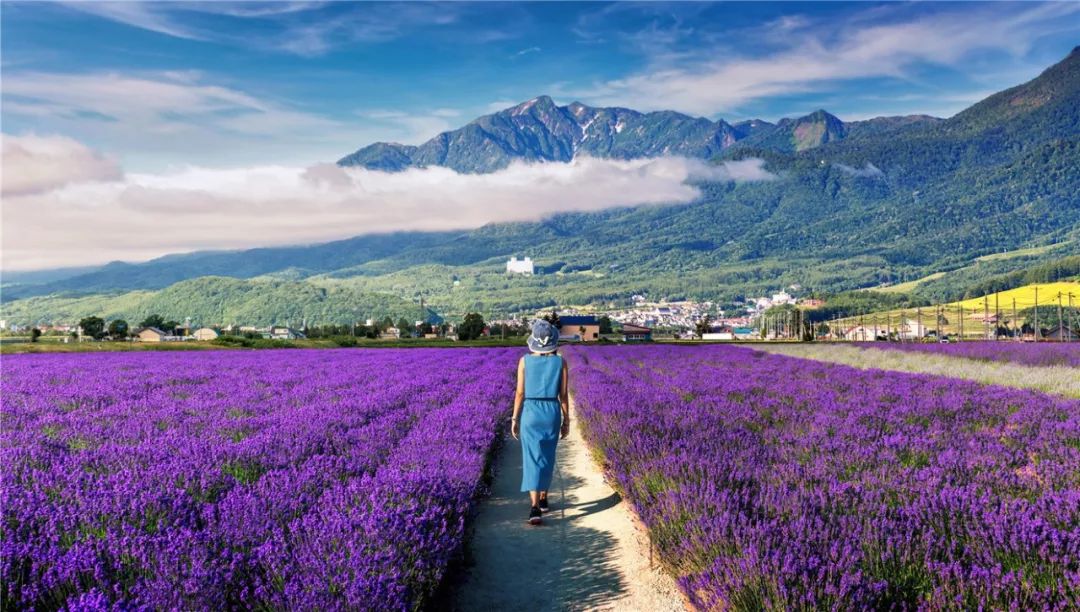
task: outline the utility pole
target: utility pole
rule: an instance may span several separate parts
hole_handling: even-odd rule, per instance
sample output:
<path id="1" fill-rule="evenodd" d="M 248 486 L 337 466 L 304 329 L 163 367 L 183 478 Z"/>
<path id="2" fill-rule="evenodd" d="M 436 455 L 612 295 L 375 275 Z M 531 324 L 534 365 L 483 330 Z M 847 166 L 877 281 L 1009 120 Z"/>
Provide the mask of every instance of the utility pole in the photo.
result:
<path id="1" fill-rule="evenodd" d="M 1016 300 L 1015 296 L 1012 300 L 1012 325 L 1014 338 L 1018 341 L 1022 341 L 1022 328 L 1019 328 L 1018 325 L 1016 304 Z M 1016 332 L 1019 330 L 1019 334 Z"/>
<path id="2" fill-rule="evenodd" d="M 999 294 L 995 291 L 995 326 L 994 337 L 995 341 L 998 340 L 998 336 L 1001 323 L 1001 315 L 999 303 Z"/>
<path id="3" fill-rule="evenodd" d="M 964 334 L 963 323 L 963 310 L 962 303 L 958 302 L 959 330 L 958 340 L 963 341 Z"/>
<path id="4" fill-rule="evenodd" d="M 1073 304 L 1073 300 L 1074 294 L 1070 291 L 1068 294 L 1069 301 L 1070 317 L 1073 322 L 1073 330 L 1080 331 L 1080 318 L 1077 317 L 1077 312 L 1074 308 Z M 1076 339 L 1075 335 L 1071 330 L 1070 334 L 1070 338 Z"/>
<path id="5" fill-rule="evenodd" d="M 989 339 L 989 328 L 988 305 L 988 298 L 984 295 L 984 339 Z"/>
<path id="6" fill-rule="evenodd" d="M 1064 333 L 1062 305 L 1062 294 L 1059 290 L 1058 297 L 1058 308 L 1059 330 L 1059 342 L 1064 341 Z"/>
<path id="7" fill-rule="evenodd" d="M 935 309 L 935 328 L 936 338 L 939 342 L 941 339 L 941 307 L 939 304 Z"/>
<path id="8" fill-rule="evenodd" d="M 1035 285 L 1034 294 L 1035 298 L 1034 317 L 1035 326 L 1034 332 L 1035 342 L 1039 342 L 1041 334 L 1040 331 L 1038 317 L 1038 284 Z"/>

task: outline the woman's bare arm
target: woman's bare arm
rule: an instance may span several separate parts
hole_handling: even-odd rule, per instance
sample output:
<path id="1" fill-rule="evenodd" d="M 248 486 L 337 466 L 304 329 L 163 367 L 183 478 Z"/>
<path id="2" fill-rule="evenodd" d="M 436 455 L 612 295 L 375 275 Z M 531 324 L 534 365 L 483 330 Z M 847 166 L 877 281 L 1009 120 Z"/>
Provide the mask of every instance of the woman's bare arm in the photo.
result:
<path id="1" fill-rule="evenodd" d="M 561 437 L 566 438 L 569 433 L 569 422 L 570 424 L 569 409 L 568 376 L 568 367 L 564 358 L 562 365 L 561 388 L 560 386 L 559 397 L 561 408 L 562 417 L 561 430 Z"/>
<path id="2" fill-rule="evenodd" d="M 519 430 L 519 420 L 525 393 L 524 356 L 519 361 L 517 371 L 517 383 L 514 401 L 511 428 L 511 432 L 515 440 L 518 436 Z"/>

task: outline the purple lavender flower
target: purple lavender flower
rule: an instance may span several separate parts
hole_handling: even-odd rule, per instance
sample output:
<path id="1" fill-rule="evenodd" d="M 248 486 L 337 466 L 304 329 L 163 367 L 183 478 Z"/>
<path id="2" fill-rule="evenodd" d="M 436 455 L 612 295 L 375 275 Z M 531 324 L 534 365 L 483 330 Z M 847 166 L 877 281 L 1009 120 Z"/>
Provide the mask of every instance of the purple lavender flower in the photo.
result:
<path id="1" fill-rule="evenodd" d="M 461 547 L 465 517 L 478 492 L 486 459 L 512 398 L 517 349 L 389 350 L 31 355 L 5 357 L 0 461 L 4 469 L 0 500 L 3 510 L 0 571 L 4 609 L 206 609 L 251 608 L 404 610 L 421 606 L 441 581 L 448 563 Z"/>

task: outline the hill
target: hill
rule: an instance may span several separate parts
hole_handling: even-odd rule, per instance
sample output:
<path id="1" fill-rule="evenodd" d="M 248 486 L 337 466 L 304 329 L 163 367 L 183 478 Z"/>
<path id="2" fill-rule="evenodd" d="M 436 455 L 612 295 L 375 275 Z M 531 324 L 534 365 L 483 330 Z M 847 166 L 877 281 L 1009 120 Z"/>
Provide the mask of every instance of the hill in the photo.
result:
<path id="1" fill-rule="evenodd" d="M 407 315 L 420 319 L 421 313 L 418 305 L 391 295 L 361 292 L 354 287 L 331 282 L 321 284 L 267 279 L 245 280 L 210 276 L 180 282 L 158 291 L 141 290 L 112 295 L 96 295 L 80 297 L 33 297 L 5 304 L 4 316 L 16 321 L 76 321 L 83 316 L 96 315 L 107 319 L 120 318 L 136 323 L 152 314 L 161 314 L 169 318 L 191 317 L 193 324 L 300 325 L 304 322 L 343 324 L 373 318 Z"/>
<path id="2" fill-rule="evenodd" d="M 331 280 L 362 292 L 424 298 L 435 309 L 452 315 L 474 309 L 493 314 L 562 304 L 619 303 L 640 292 L 655 297 L 728 300 L 797 282 L 815 290 L 834 292 L 923 279 L 918 290 L 938 294 L 1080 251 L 1080 50 L 1076 50 L 1032 81 L 990 97 L 950 119 L 891 117 L 845 123 L 822 110 L 797 120 L 730 124 L 668 112 L 650 113 L 572 104 L 561 108 L 543 96 L 440 135 L 415 150 L 382 144 L 364 148 L 340 162 L 392 169 L 440 162 L 463 172 L 488 172 L 514 159 L 563 161 L 579 154 L 626 158 L 673 152 L 715 160 L 762 158 L 778 180 L 758 183 L 699 183 L 700 200 L 681 206 L 655 206 L 556 215 L 539 222 L 490 225 L 466 232 L 379 234 L 319 245 L 172 256 L 140 264 L 113 264 L 87 274 L 4 288 L 5 310 L 34 295 L 66 295 L 160 288 L 197 276 L 211 274 L 244 278 L 271 275 L 318 287 Z M 533 278 L 506 277 L 503 264 L 510 255 L 531 255 L 542 272 Z M 985 255 L 1035 247 L 1029 256 L 979 262 Z M 402 153 L 379 162 L 386 151 Z"/>

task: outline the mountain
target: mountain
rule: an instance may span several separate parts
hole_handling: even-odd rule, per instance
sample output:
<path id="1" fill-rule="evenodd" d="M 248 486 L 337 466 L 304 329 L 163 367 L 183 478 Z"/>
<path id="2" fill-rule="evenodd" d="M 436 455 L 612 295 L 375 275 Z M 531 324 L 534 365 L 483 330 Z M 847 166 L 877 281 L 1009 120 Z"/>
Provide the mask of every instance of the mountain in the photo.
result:
<path id="1" fill-rule="evenodd" d="M 116 292 L 144 288 L 159 289 L 187 279 L 210 274 L 243 278 L 269 275 L 298 284 L 287 290 L 334 285 L 365 295 L 395 296 L 411 303 L 421 295 L 434 310 L 453 316 L 472 310 L 492 314 L 571 304 L 627 303 L 631 295 L 710 299 L 722 303 L 795 283 L 821 291 L 837 291 L 901 283 L 943 271 L 967 284 L 1080 252 L 1080 49 L 1076 51 L 1029 82 L 994 95 L 951 118 L 939 119 L 918 115 L 843 122 L 824 111 L 774 124 L 758 120 L 731 125 L 671 112 L 642 113 L 622 108 L 592 108 L 577 103 L 559 107 L 545 96 L 481 118 L 416 147 L 381 144 L 363 148 L 341 163 L 393 170 L 440 164 L 465 172 L 489 172 L 517 160 L 566 161 L 581 153 L 619 159 L 673 153 L 713 160 L 761 158 L 777 180 L 753 183 L 698 183 L 701 197 L 688 205 L 639 207 L 556 215 L 535 223 L 492 224 L 471 231 L 377 235 L 318 245 L 179 255 L 140 264 L 112 264 L 89 274 L 4 287 L 4 309 L 27 317 L 69 297 L 36 298 L 32 309 L 22 299 L 33 295 Z M 510 255 L 531 255 L 541 272 L 533 277 L 507 277 L 503 264 Z M 1027 254 L 974 266 L 979 257 L 1005 251 Z M 925 285 L 940 294 L 949 290 L 935 281 Z M 165 312 L 181 319 L 185 312 Z"/>
<path id="2" fill-rule="evenodd" d="M 604 158 L 627 159 L 665 155 L 678 155 L 710 159 L 747 135 L 773 125 L 761 121 L 751 122 L 738 129 L 722 120 L 714 121 L 670 111 L 643 113 L 624 108 L 594 108 L 577 102 L 558 107 L 549 96 L 540 96 L 508 109 L 478 118 L 460 129 L 444 132 L 418 146 L 384 143 L 368 145 L 338 161 L 340 166 L 358 166 L 376 170 L 398 171 L 410 167 L 445 166 L 460 172 L 480 173 L 498 170 L 517 160 L 528 162 L 541 161 L 566 162 L 581 154 Z"/>

